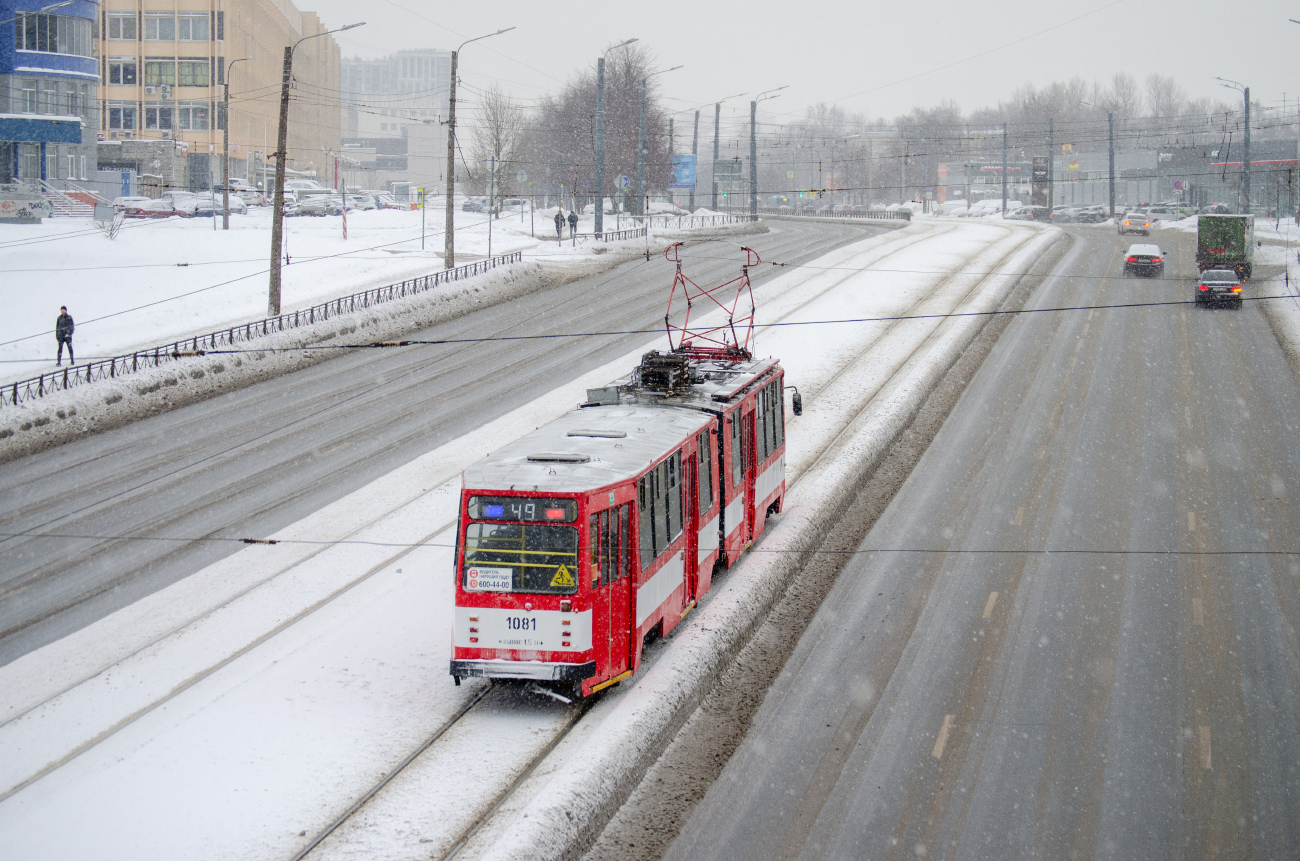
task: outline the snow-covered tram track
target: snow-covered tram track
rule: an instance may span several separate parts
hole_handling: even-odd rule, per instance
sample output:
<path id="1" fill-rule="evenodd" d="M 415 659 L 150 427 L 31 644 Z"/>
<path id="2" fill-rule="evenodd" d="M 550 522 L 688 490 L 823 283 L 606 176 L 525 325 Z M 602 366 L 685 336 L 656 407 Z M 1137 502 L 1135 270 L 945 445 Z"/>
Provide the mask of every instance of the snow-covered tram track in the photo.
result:
<path id="1" fill-rule="evenodd" d="M 403 537 L 408 545 L 400 549 L 336 544 L 322 548 L 289 544 L 243 551 L 241 555 L 266 554 L 251 567 L 263 566 L 261 572 L 241 571 L 237 561 L 195 587 L 196 593 L 214 585 L 226 591 L 222 600 L 213 602 L 210 595 L 180 596 L 179 604 L 193 611 L 188 617 L 173 614 L 171 627 L 156 624 L 153 639 L 136 637 L 134 648 L 105 661 L 88 661 L 80 656 L 85 669 L 76 683 L 59 689 L 43 688 L 46 695 L 30 700 L 19 715 L 11 711 L 0 728 L 0 748 L 28 750 L 18 735 L 50 752 L 50 729 L 63 734 L 63 756 L 49 758 L 22 778 L 10 767 L 2 771 L 5 807 L 11 807 L 31 792 L 19 792 L 46 776 L 57 777 L 61 767 L 150 715 L 174 708 L 173 701 L 193 696 L 194 689 L 246 657 L 269 648 L 287 654 L 310 647 L 314 635 L 286 635 L 378 573 L 391 580 L 393 567 L 400 559 L 428 545 L 430 538 L 454 523 L 455 459 L 479 455 L 439 450 L 413 465 L 419 480 L 388 496 L 388 505 L 375 504 L 384 494 L 363 502 L 363 512 L 328 511 L 319 522 L 297 529 L 302 538 L 326 525 L 335 542 L 341 534 L 364 540 L 382 535 Z M 339 820 L 339 811 L 358 813 L 319 845 L 310 857 L 345 854 L 361 845 L 370 847 L 375 830 L 385 831 L 380 810 L 399 784 L 451 783 L 459 789 L 443 800 L 455 802 L 455 817 L 442 808 L 442 833 L 411 845 L 423 857 L 460 842 L 509 796 L 509 787 L 520 782 L 520 769 L 535 766 L 539 750 L 550 750 L 573 724 L 567 708 L 537 703 L 537 697 L 529 694 L 527 706 L 485 698 L 485 689 L 468 684 L 451 697 L 441 693 L 436 704 L 423 703 L 424 727 L 453 714 L 457 716 L 420 748 L 416 728 L 405 734 L 409 742 L 389 744 L 383 751 L 369 751 L 376 762 L 387 761 L 388 767 L 358 769 L 384 778 L 382 788 L 355 775 L 328 795 L 329 803 L 314 805 L 309 818 L 319 820 L 318 827 L 304 829 L 301 838 Z M 819 458 L 844 429 L 831 419 L 836 413 L 849 418 L 893 372 L 924 347 L 929 335 L 919 329 L 910 333 L 911 347 L 894 353 L 891 362 L 879 362 L 870 384 L 848 379 L 847 367 L 871 364 L 869 356 L 884 340 L 897 336 L 902 320 L 879 324 L 885 331 L 867 331 L 848 349 L 819 365 L 813 361 L 803 379 L 816 378 L 806 402 L 805 418 L 792 423 L 791 436 L 803 432 Z M 766 323 L 805 317 L 858 316 L 836 289 L 871 265 L 924 243 L 939 232 L 934 225 L 918 226 L 918 236 L 891 234 L 870 248 L 854 252 L 850 275 L 836 270 L 831 259 L 822 273 L 790 280 L 782 289 L 776 285 L 760 302 Z M 989 244 L 987 235 L 975 249 L 946 262 L 949 273 L 919 278 L 918 296 L 888 308 L 889 314 L 936 313 L 958 308 L 987 280 L 987 275 L 963 275 L 960 270 L 972 267 L 981 274 L 995 271 L 1036 233 L 1002 229 L 1003 235 Z M 518 725 L 520 712 L 525 714 L 527 744 L 515 744 L 511 766 L 493 772 L 476 793 L 482 804 L 465 804 L 465 770 L 460 754 L 492 742 L 494 732 Z M 580 399 L 581 389 L 592 382 L 586 377 L 510 415 L 496 431 L 486 428 L 472 440 L 473 451 L 491 449 L 548 418 L 547 409 Z M 240 605 L 276 604 L 276 592 L 293 595 L 294 603 L 281 608 L 276 625 L 263 624 L 257 636 L 246 618 L 238 620 Z M 207 665 L 188 675 L 173 660 L 186 643 L 195 647 L 195 657 L 207 654 Z M 225 649 L 213 649 L 214 642 L 203 639 L 224 626 L 234 627 Z M 285 839 L 282 835 L 270 843 L 280 847 L 269 854 L 282 858 L 286 847 L 305 848 L 303 839 Z M 361 556 L 369 563 L 361 577 L 338 575 Z M 435 687 L 446 687 L 445 664 L 431 659 Z M 452 772 L 417 775 L 423 764 L 439 761 Z M 588 376 L 602 382 L 624 368 L 602 368 Z M 40 739 L 15 730 L 39 726 Z M 1001 247 L 1007 238 L 1017 234 L 1022 238 L 1009 249 Z M 820 415 L 821 433 L 809 427 L 811 417 Z M 840 313 L 816 308 L 820 301 L 832 304 Z M 394 760 L 401 764 L 401 753 L 411 767 L 392 769 Z M 239 584 L 221 583 L 223 573 L 230 580 L 244 579 Z M 316 599 L 302 606 L 314 586 Z M 4 811 L 0 807 L 0 834 L 4 833 Z M 159 692 L 154 697 L 143 696 L 146 687 Z M 317 574 L 330 582 L 308 583 Z M 437 477 L 450 473 L 452 480 L 439 482 Z M 64 725 L 71 714 L 75 728 Z M 429 531 L 429 522 L 439 523 L 439 528 Z M 385 855 L 400 856 L 386 846 Z M 499 697 L 508 700 L 514 695 L 503 692 Z M 409 752 L 414 748 L 423 751 L 418 757 Z M 72 745 L 78 731 L 84 738 Z M 795 457 L 792 471 L 801 470 Z M 280 642 L 298 638 L 286 647 Z M 280 588 L 290 580 L 294 588 Z M 243 644 L 231 647 L 242 636 Z M 259 662 L 268 667 L 266 655 Z M 78 644 L 69 646 L 69 656 Z"/>

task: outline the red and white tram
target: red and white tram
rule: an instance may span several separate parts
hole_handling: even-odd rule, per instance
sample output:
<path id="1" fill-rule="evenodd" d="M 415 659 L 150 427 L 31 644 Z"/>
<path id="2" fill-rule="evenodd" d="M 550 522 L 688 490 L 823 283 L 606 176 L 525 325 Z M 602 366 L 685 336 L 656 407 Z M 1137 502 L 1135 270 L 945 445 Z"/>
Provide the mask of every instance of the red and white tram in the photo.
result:
<path id="1" fill-rule="evenodd" d="M 754 317 L 747 269 L 759 261 L 749 249 L 741 277 L 713 289 L 701 289 L 682 274 L 679 258 L 672 296 L 684 293 L 688 308 L 685 322 L 669 328 L 671 352 L 648 352 L 634 372 L 605 388 L 590 390 L 585 404 L 473 465 L 464 474 L 456 557 L 456 591 L 451 672 L 457 683 L 468 676 L 569 682 L 585 696 L 627 678 L 638 668 L 646 635 L 668 633 L 709 589 L 714 571 L 732 565 L 763 529 L 767 512 L 780 512 L 785 490 L 783 370 L 775 359 L 753 359 L 749 349 Z M 725 324 L 702 330 L 689 329 L 694 306 L 711 301 L 727 317 Z M 734 299 L 725 305 L 717 296 L 735 289 Z M 746 299 L 747 314 L 736 316 Z"/>

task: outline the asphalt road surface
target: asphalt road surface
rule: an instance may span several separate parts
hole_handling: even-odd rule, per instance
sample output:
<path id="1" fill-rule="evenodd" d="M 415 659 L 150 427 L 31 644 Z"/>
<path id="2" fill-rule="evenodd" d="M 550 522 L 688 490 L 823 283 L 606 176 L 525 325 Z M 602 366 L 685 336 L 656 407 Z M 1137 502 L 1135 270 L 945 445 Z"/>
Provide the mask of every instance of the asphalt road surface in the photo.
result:
<path id="1" fill-rule="evenodd" d="M 1300 853 L 1300 389 L 1257 304 L 1238 311 L 1189 305 L 1026 314 L 1015 320 L 979 370 L 925 455 L 841 575 L 769 692 L 748 734 L 666 854 L 671 859 L 1117 858 L 1296 857 Z M 1099 228 L 1078 230 L 1079 241 L 1028 308 L 1187 299 L 1194 293 L 1193 241 L 1185 233 L 1131 240 Z M 1172 254 L 1164 280 L 1121 278 L 1123 251 L 1130 241 L 1158 241 Z"/>
<path id="2" fill-rule="evenodd" d="M 0 466 L 4 503 L 0 515 L 0 533 L 50 533 L 77 537 L 0 539 L 0 666 L 239 550 L 240 544 L 195 539 L 268 535 L 421 455 L 652 339 L 649 335 L 431 346 L 399 350 L 363 351 Z M 673 267 L 659 255 L 479 311 L 419 333 L 417 339 L 661 328 Z M 755 246 L 766 260 L 805 261 L 884 229 L 852 224 L 773 222 L 769 234 L 700 242 L 688 248 L 689 274 L 701 284 L 720 282 L 739 274 L 742 244 Z M 780 270 L 764 267 L 752 272 L 756 282 Z"/>

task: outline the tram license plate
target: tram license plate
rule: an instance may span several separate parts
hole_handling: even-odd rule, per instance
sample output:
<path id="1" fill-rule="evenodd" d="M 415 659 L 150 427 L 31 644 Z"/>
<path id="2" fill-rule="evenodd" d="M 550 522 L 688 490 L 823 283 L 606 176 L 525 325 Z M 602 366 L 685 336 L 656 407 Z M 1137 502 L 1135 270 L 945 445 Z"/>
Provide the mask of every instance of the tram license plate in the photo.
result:
<path id="1" fill-rule="evenodd" d="M 466 587 L 467 591 L 484 591 L 509 592 L 513 590 L 513 569 L 505 568 L 473 567 L 467 570 Z"/>

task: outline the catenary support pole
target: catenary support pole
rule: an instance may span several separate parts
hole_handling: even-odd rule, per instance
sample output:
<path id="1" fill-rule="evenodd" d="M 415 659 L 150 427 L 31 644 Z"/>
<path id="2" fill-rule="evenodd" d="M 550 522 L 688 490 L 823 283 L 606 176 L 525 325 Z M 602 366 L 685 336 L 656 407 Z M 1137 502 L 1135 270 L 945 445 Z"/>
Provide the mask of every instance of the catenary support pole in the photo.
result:
<path id="1" fill-rule="evenodd" d="M 1054 203 L 1054 119 L 1049 119 L 1049 126 L 1048 147 L 1049 151 L 1048 162 L 1048 206 L 1047 217 L 1050 224 Z"/>
<path id="2" fill-rule="evenodd" d="M 695 173 L 689 195 L 688 211 L 693 213 L 695 209 L 695 198 L 696 182 L 694 181 L 698 176 L 698 146 L 699 110 L 694 111 L 694 121 L 692 143 L 692 159 L 694 163 L 694 173 Z"/>
<path id="3" fill-rule="evenodd" d="M 1115 164 L 1114 133 L 1113 112 L 1108 112 L 1108 147 L 1109 169 L 1109 211 L 1111 219 L 1115 219 Z"/>
<path id="4" fill-rule="evenodd" d="M 720 123 L 720 102 L 715 103 L 715 122 L 713 146 L 713 160 L 711 172 L 712 182 L 712 192 L 711 209 L 716 212 L 718 209 L 718 193 L 719 189 L 718 182 L 716 175 L 716 170 L 720 154 L 719 147 Z"/>
<path id="5" fill-rule="evenodd" d="M 597 70 L 597 98 L 595 144 L 595 193 L 596 197 L 594 215 L 594 233 L 599 236 L 603 231 L 604 152 L 605 121 L 604 112 L 604 96 L 605 56 L 603 55 L 598 59 Z"/>
<path id="6" fill-rule="evenodd" d="M 281 297 L 281 263 L 283 232 L 284 189 L 287 155 L 287 131 L 290 83 L 292 74 L 292 46 L 286 46 L 284 50 L 280 107 L 276 157 L 275 184 L 273 204 L 269 293 L 268 298 L 268 316 L 273 317 L 280 315 Z"/>
<path id="7" fill-rule="evenodd" d="M 1006 122 L 1004 122 L 1002 132 L 1002 203 L 1001 210 L 1004 217 L 1006 213 L 1008 200 L 1008 127 Z"/>
<path id="8" fill-rule="evenodd" d="M 1244 144 L 1243 173 L 1243 188 L 1244 212 L 1248 214 L 1251 212 L 1251 130 L 1251 120 L 1250 87 L 1244 87 L 1245 117 Z"/>
<path id="9" fill-rule="evenodd" d="M 752 221 L 758 221 L 757 210 L 758 205 L 757 190 L 757 164 L 756 141 L 756 116 L 757 100 L 751 102 L 750 167 L 750 201 L 749 210 Z"/>
<path id="10" fill-rule="evenodd" d="M 449 105 L 447 131 L 448 135 L 445 176 L 444 257 L 444 266 L 448 269 L 455 267 L 454 216 L 455 158 L 456 87 L 458 59 L 458 51 L 452 51 L 451 56 L 449 87 Z"/>
<path id="11" fill-rule="evenodd" d="M 634 211 L 636 215 L 645 215 L 645 183 L 646 131 L 647 87 L 647 78 L 642 78 L 641 83 L 639 125 L 637 145 L 636 188 L 636 200 Z"/>

